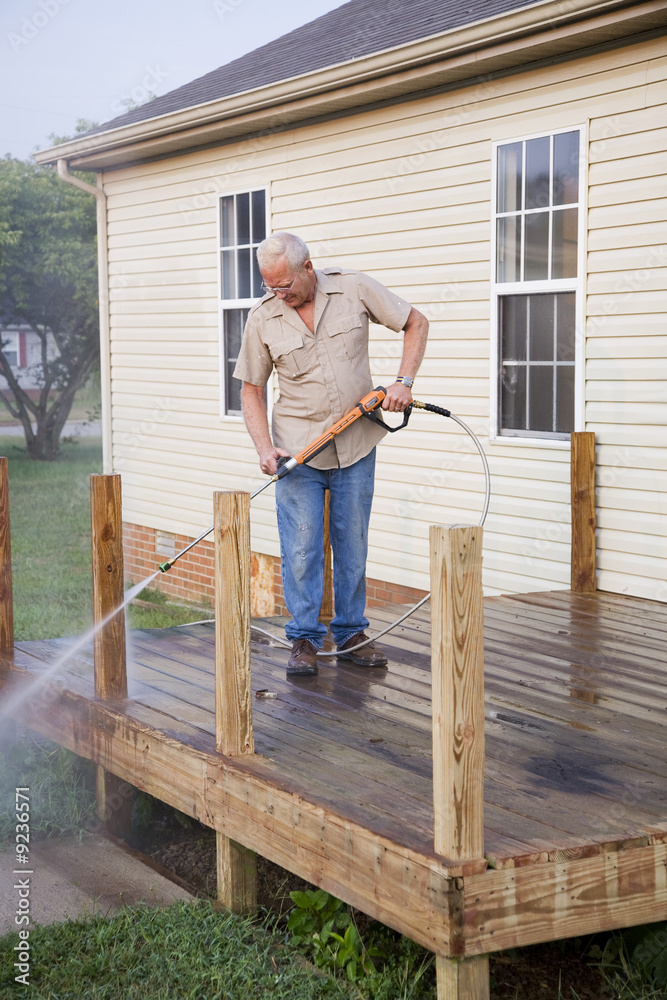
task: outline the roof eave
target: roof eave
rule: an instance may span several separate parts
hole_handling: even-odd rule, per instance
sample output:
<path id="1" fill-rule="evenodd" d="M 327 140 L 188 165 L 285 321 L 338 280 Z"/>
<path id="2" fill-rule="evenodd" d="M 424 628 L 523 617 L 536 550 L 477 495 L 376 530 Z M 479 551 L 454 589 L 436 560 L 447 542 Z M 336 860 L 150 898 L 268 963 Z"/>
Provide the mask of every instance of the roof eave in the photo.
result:
<path id="1" fill-rule="evenodd" d="M 531 63 L 546 57 L 557 57 L 583 48 L 667 26 L 667 0 L 649 0 L 629 7 L 618 0 L 570 0 L 555 3 L 543 2 L 411 43 L 224 98 L 64 143 L 34 154 L 38 163 L 47 164 L 65 158 L 72 168 L 98 170 L 194 149 L 216 141 L 228 141 L 269 129 L 275 130 L 313 115 L 332 114 L 395 97 Z"/>

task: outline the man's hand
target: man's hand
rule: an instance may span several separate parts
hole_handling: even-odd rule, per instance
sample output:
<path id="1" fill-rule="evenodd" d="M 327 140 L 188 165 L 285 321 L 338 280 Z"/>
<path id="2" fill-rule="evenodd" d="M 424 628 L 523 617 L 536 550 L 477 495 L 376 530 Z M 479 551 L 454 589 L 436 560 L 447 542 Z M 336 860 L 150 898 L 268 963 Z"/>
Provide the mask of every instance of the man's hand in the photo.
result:
<path id="1" fill-rule="evenodd" d="M 403 354 L 399 366 L 399 374 L 414 379 L 416 375 L 423 357 L 427 341 L 429 324 L 425 316 L 412 306 L 408 318 L 403 328 L 404 334 Z M 413 400 L 411 389 L 400 382 L 396 382 L 388 388 L 386 397 L 382 404 L 382 409 L 393 412 L 404 412 Z"/>
<path id="2" fill-rule="evenodd" d="M 413 400 L 411 389 L 399 382 L 394 382 L 387 390 L 387 394 L 381 405 L 383 409 L 392 412 L 404 412 Z"/>
<path id="3" fill-rule="evenodd" d="M 271 446 L 259 452 L 260 464 L 261 471 L 268 475 L 275 475 L 277 471 L 277 462 L 279 457 L 290 457 L 288 452 L 282 449 Z"/>

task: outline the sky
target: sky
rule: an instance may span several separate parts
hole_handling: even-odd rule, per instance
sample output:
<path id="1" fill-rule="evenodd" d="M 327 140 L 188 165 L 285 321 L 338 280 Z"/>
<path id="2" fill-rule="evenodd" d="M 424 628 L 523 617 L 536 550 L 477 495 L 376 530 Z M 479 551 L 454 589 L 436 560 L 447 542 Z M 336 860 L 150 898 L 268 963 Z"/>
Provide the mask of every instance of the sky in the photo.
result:
<path id="1" fill-rule="evenodd" d="M 51 145 L 48 135 L 73 136 L 78 118 L 102 123 L 124 112 L 126 98 L 139 104 L 191 81 L 343 4 L 340 0 L 204 0 L 0 0 L 0 157 L 6 155 L 28 160 L 34 151 Z"/>

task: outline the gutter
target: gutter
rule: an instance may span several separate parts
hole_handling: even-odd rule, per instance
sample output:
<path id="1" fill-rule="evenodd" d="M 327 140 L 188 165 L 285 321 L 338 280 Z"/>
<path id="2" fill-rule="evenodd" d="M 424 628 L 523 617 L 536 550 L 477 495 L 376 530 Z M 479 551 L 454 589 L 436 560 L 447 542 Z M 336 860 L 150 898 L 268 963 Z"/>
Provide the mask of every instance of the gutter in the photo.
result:
<path id="1" fill-rule="evenodd" d="M 623 37 L 623 24 L 629 32 L 666 23 L 667 0 L 652 0 L 629 4 L 620 0 L 544 0 L 537 4 L 366 56 L 207 102 L 97 133 L 35 154 L 38 163 L 49 163 L 61 156 L 81 161 L 76 165 L 88 170 L 99 167 L 104 154 L 131 144 L 124 162 L 136 160 L 139 144 L 191 130 L 202 129 L 246 115 L 251 116 L 295 102 L 315 102 L 320 95 L 357 91 L 356 107 L 363 104 L 363 90 L 370 90 L 369 81 L 405 81 L 405 85 L 416 90 L 427 66 L 436 62 L 468 67 L 474 73 L 482 71 L 485 53 L 495 48 L 505 66 L 527 61 L 526 48 L 554 45 L 562 51 L 577 48 L 575 24 L 581 25 L 581 34 L 597 31 L 601 38 Z M 117 153 L 112 162 L 123 162 Z"/>
<path id="2" fill-rule="evenodd" d="M 107 200 L 99 173 L 96 186 L 87 183 L 69 173 L 69 164 L 65 158 L 57 158 L 57 171 L 60 178 L 67 183 L 95 197 L 97 202 L 98 295 L 99 299 L 101 394 L 103 462 L 103 473 L 112 472 L 111 405 L 110 341 L 109 293 L 109 278 L 107 244 Z"/>

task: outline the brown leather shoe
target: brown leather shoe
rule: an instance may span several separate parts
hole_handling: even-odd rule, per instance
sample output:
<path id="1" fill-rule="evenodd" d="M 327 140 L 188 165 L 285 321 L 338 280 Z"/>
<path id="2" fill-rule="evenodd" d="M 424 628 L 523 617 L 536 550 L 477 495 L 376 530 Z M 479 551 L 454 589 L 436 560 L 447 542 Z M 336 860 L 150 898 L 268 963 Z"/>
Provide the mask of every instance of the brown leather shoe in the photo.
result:
<path id="1" fill-rule="evenodd" d="M 365 667 L 378 667 L 385 666 L 388 661 L 385 655 L 372 641 L 367 641 L 367 636 L 363 632 L 359 632 L 354 635 L 338 648 L 338 659 L 350 660 L 357 665 Z M 358 650 L 347 653 L 344 651 L 365 641 L 368 643 Z"/>
<path id="2" fill-rule="evenodd" d="M 316 648 L 307 638 L 299 638 L 294 641 L 286 670 L 287 676 L 309 676 L 317 674 L 318 670 L 316 662 Z"/>

